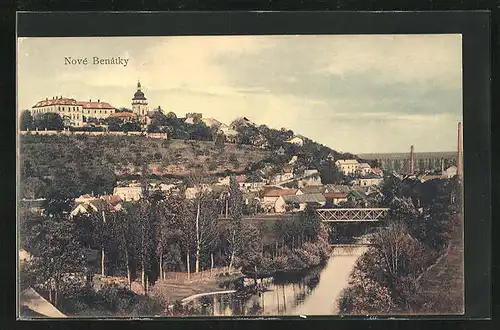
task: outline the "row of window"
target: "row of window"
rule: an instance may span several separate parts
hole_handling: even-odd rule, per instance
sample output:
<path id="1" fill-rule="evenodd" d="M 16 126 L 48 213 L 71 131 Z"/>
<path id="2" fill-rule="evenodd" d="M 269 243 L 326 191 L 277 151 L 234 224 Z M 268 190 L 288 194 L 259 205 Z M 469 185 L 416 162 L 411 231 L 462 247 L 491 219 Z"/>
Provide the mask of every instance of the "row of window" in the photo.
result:
<path id="1" fill-rule="evenodd" d="M 53 108 L 43 108 L 41 109 L 33 109 L 33 113 L 43 113 L 50 112 L 54 111 Z M 109 114 L 113 113 L 113 112 L 112 108 L 108 110 L 93 110 L 93 114 Z M 71 107 L 66 107 L 69 108 L 63 107 L 57 107 L 57 111 L 60 112 L 68 111 L 70 112 L 72 111 Z M 83 110 L 83 113 L 92 114 L 92 110 Z M 76 107 L 72 107 L 74 112 L 77 112 Z"/>

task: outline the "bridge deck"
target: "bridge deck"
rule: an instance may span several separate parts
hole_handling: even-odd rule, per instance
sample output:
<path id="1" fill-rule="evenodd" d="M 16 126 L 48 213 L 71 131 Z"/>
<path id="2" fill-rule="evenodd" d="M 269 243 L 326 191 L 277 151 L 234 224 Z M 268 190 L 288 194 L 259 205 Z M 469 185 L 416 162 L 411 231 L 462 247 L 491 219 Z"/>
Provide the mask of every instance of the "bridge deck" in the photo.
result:
<path id="1" fill-rule="evenodd" d="M 375 222 L 379 221 L 387 216 L 388 208 L 340 208 L 338 209 L 317 209 L 316 212 L 320 218 L 324 222 Z"/>

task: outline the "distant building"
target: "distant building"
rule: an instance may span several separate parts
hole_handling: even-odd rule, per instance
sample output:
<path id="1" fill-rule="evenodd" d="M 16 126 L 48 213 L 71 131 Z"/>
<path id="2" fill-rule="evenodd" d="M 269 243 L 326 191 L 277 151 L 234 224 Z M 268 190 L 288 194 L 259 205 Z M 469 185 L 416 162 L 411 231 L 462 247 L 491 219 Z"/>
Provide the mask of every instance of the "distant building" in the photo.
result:
<path id="1" fill-rule="evenodd" d="M 357 160 L 353 159 L 350 159 L 346 160 L 337 160 L 335 163 L 339 170 L 345 174 L 343 175 L 350 175 L 355 174 L 358 168 L 359 164 Z"/>
<path id="2" fill-rule="evenodd" d="M 366 163 L 360 163 L 357 170 L 363 176 L 367 175 L 373 172 L 370 165 Z"/>
<path id="3" fill-rule="evenodd" d="M 111 118 L 116 119 L 122 123 L 126 123 L 137 122 L 139 121 L 139 117 L 137 114 L 129 112 L 115 112 L 117 113 L 113 113 L 107 118 Z"/>
<path id="4" fill-rule="evenodd" d="M 266 207 L 272 207 L 274 211 L 274 208 L 275 204 L 278 198 L 281 196 L 295 195 L 297 191 L 296 189 L 273 189 L 271 190 L 266 191 L 263 193 L 262 204 Z"/>
<path id="5" fill-rule="evenodd" d="M 88 121 L 89 118 L 104 119 L 108 118 L 111 114 L 115 113 L 115 108 L 107 102 L 101 102 L 98 98 L 97 102 L 94 101 L 93 103 L 91 99 L 87 102 L 78 102 L 78 104 L 82 106 L 83 122 Z"/>
<path id="6" fill-rule="evenodd" d="M 300 135 L 296 135 L 294 136 L 286 141 L 286 142 L 295 144 L 300 146 L 304 146 L 303 145 L 306 140 L 306 138 Z"/>
<path id="7" fill-rule="evenodd" d="M 455 165 L 448 167 L 443 174 L 443 176 L 448 177 L 446 178 L 451 178 L 457 175 L 458 171 L 458 170 L 457 166 L 453 166 Z"/>
<path id="8" fill-rule="evenodd" d="M 317 206 L 320 207 L 325 205 L 326 201 L 325 197 L 320 193 L 313 194 L 291 195 L 283 195 L 278 198 L 275 203 L 275 213 L 281 213 L 298 211 L 302 211 L 306 209 L 307 205 Z"/>
<path id="9" fill-rule="evenodd" d="M 285 155 L 285 150 L 281 145 L 280 148 L 276 151 L 276 155 L 277 153 L 280 157 L 281 156 Z"/>
<path id="10" fill-rule="evenodd" d="M 132 112 L 137 115 L 138 118 L 141 124 L 146 124 L 147 120 L 148 111 L 148 102 L 144 94 L 141 89 L 141 85 L 139 81 L 137 84 L 137 90 L 134 94 L 134 95 L 132 99 Z"/>
<path id="11" fill-rule="evenodd" d="M 31 212 L 36 213 L 42 215 L 45 209 L 44 207 L 46 200 L 45 198 L 41 198 L 37 199 L 21 199 L 20 203 L 21 207 L 25 208 Z"/>
<path id="12" fill-rule="evenodd" d="M 50 113 L 55 113 L 61 116 L 62 118 L 68 126 L 83 126 L 83 108 L 81 104 L 74 99 L 60 96 L 58 97 L 54 97 L 51 99 L 46 98 L 46 99 L 38 102 L 32 107 L 31 112 L 34 117 L 41 114 Z"/>
<path id="13" fill-rule="evenodd" d="M 361 187 L 365 187 L 375 185 L 379 185 L 383 180 L 382 178 L 374 176 L 370 176 L 368 177 L 360 178 L 359 180 L 359 184 Z"/>
<path id="14" fill-rule="evenodd" d="M 338 204 L 343 202 L 347 202 L 349 193 L 345 192 L 331 192 L 327 193 L 324 193 L 324 196 L 327 202 L 331 203 L 333 205 L 338 205 Z"/>
<path id="15" fill-rule="evenodd" d="M 136 201 L 141 199 L 142 195 L 142 189 L 139 185 L 135 187 L 115 187 L 113 191 L 113 195 L 117 195 L 118 196 L 124 201 Z"/>

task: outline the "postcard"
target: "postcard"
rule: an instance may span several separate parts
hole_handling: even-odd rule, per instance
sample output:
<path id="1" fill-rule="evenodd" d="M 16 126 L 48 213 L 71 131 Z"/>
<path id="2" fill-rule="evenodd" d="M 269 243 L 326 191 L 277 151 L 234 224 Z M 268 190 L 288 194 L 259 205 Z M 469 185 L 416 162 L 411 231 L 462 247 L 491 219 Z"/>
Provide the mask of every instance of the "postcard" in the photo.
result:
<path id="1" fill-rule="evenodd" d="M 21 319 L 40 318 L 213 316 L 460 315 L 464 313 L 462 36 L 458 34 L 347 35 L 237 35 L 201 36 L 17 38 L 19 164 L 19 309 Z"/>

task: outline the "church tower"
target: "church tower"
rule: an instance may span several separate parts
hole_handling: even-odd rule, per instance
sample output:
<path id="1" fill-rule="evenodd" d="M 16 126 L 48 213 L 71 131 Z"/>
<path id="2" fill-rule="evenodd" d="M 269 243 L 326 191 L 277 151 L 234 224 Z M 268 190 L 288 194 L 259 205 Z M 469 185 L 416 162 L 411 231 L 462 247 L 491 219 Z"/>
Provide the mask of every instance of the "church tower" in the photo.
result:
<path id="1" fill-rule="evenodd" d="M 134 94 L 134 96 L 132 100 L 132 109 L 133 113 L 137 114 L 141 123 L 146 123 L 146 119 L 148 112 L 148 103 L 143 92 L 141 90 L 141 86 L 140 81 L 138 81 L 137 86 L 137 90 Z"/>

